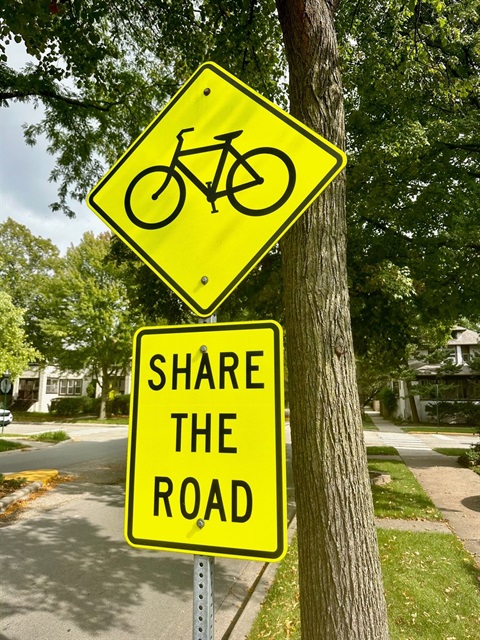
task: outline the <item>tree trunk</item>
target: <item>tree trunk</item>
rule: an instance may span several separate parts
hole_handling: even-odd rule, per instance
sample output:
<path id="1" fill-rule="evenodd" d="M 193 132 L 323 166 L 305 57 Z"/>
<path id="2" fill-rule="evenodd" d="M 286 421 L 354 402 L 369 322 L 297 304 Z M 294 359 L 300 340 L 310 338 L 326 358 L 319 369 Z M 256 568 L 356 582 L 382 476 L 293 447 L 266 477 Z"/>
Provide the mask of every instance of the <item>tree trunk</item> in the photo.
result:
<path id="1" fill-rule="evenodd" d="M 102 380 L 101 391 L 100 412 L 99 419 L 106 419 L 107 415 L 106 410 L 110 389 L 110 377 L 109 373 L 108 366 L 102 366 Z"/>
<path id="2" fill-rule="evenodd" d="M 412 422 L 419 424 L 420 420 L 416 403 L 415 395 L 412 392 L 412 385 L 409 379 L 406 383 L 408 395 L 412 416 Z"/>
<path id="3" fill-rule="evenodd" d="M 298 524 L 301 625 L 303 640 L 387 640 L 388 628 L 361 417 L 357 391 L 349 311 L 346 263 L 345 174 L 335 180 L 286 236 L 282 244 L 285 294 L 293 458 Z M 324 0 L 276 0 L 289 63 L 291 112 L 294 116 L 340 147 L 344 147 L 344 123 L 342 91 L 331 3 Z"/>

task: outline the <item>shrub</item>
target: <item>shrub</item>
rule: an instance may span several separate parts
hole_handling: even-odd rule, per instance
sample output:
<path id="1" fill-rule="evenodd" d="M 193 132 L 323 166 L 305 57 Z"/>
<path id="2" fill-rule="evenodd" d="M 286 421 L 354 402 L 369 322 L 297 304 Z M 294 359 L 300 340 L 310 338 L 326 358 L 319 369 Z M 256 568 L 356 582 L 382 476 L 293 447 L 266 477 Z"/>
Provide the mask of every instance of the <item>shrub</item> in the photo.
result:
<path id="1" fill-rule="evenodd" d="M 459 464 L 466 467 L 480 466 L 480 442 L 475 444 L 471 445 L 470 449 L 461 454 L 458 459 Z"/>
<path id="2" fill-rule="evenodd" d="M 39 434 L 32 437 L 33 440 L 44 442 L 53 442 L 55 443 L 64 441 L 70 439 L 69 435 L 63 430 L 59 430 L 55 431 L 50 431 Z"/>
<path id="3" fill-rule="evenodd" d="M 480 404 L 475 402 L 464 403 L 464 414 L 466 423 L 475 427 L 477 433 L 480 433 Z"/>
<path id="4" fill-rule="evenodd" d="M 426 405 L 425 410 L 432 421 L 436 422 L 437 420 L 442 423 L 456 422 L 460 422 L 462 417 L 462 403 L 458 402 L 439 401 L 439 402 Z"/>
<path id="5" fill-rule="evenodd" d="M 49 412 L 54 415 L 69 417 L 87 414 L 100 415 L 100 410 L 101 398 L 92 398 L 88 396 L 76 396 L 74 397 L 68 397 L 54 398 L 49 405 Z M 106 411 L 108 415 L 129 415 L 130 394 L 125 394 L 116 396 L 112 399 L 107 401 Z"/>
<path id="6" fill-rule="evenodd" d="M 124 394 L 122 395 L 117 395 L 111 400 L 107 401 L 107 414 L 116 416 L 129 414 L 130 398 L 130 394 Z"/>
<path id="7" fill-rule="evenodd" d="M 470 425 L 477 428 L 477 432 L 480 428 L 480 404 L 472 401 L 440 401 L 436 403 L 429 404 L 424 408 L 432 421 L 438 421 L 444 423 L 457 423 Z"/>
<path id="8" fill-rule="evenodd" d="M 384 387 L 378 394 L 381 403 L 382 409 L 382 414 L 385 414 L 385 417 L 390 417 L 393 413 L 397 407 L 397 399 L 395 394 L 393 390 L 388 387 Z"/>
<path id="9" fill-rule="evenodd" d="M 49 406 L 49 412 L 55 415 L 64 416 L 72 416 L 92 412 L 94 407 L 94 400 L 86 396 L 77 396 L 73 397 L 53 398 Z"/>

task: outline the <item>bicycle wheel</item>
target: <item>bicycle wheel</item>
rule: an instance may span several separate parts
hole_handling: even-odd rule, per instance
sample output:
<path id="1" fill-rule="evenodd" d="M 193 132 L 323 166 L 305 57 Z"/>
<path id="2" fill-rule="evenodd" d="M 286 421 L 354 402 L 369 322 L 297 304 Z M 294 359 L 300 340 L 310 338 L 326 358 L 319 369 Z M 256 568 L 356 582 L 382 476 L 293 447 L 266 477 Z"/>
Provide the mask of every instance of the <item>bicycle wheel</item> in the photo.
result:
<path id="1" fill-rule="evenodd" d="M 228 174 L 226 182 L 226 189 L 228 198 L 233 207 L 242 214 L 252 216 L 261 216 L 269 214 L 280 208 L 289 198 L 294 188 L 296 180 L 296 173 L 294 164 L 288 155 L 282 151 L 271 147 L 261 147 L 249 151 L 238 158 L 233 164 Z M 254 174 L 260 178 L 255 180 Z"/>
<path id="2" fill-rule="evenodd" d="M 186 190 L 183 178 L 176 170 L 172 172 L 169 167 L 158 165 L 143 170 L 133 179 L 126 190 L 124 203 L 127 215 L 134 224 L 144 229 L 152 230 L 161 228 L 171 223 L 180 213 L 185 202 Z"/>

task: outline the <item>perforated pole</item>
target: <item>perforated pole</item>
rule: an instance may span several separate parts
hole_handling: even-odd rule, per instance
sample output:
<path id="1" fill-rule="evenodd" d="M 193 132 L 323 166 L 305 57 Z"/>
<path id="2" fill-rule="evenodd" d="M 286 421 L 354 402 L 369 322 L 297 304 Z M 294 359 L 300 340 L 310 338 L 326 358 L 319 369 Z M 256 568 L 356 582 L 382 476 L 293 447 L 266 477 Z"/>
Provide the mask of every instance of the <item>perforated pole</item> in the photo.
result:
<path id="1" fill-rule="evenodd" d="M 193 603 L 193 632 L 192 636 L 193 640 L 214 640 L 214 557 L 198 555 L 194 555 Z M 199 323 L 216 323 L 216 316 L 213 315 L 205 319 L 199 319 Z M 200 519 L 196 526 L 203 527 L 205 523 Z"/>
<path id="2" fill-rule="evenodd" d="M 214 557 L 202 556 L 195 555 L 194 558 L 194 577 L 193 600 L 193 640 L 214 640 Z"/>

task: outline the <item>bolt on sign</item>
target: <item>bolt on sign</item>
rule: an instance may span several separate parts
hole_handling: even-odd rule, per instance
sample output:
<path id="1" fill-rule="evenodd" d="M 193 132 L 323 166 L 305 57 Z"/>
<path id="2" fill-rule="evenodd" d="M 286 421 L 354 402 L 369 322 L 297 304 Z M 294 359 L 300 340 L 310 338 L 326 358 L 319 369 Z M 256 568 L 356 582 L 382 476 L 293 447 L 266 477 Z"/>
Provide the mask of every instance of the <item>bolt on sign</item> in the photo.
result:
<path id="1" fill-rule="evenodd" d="M 208 62 L 199 68 L 88 195 L 87 204 L 198 316 L 209 317 L 343 168 L 346 162 L 345 154 L 337 148 L 217 65 Z"/>
<path id="2" fill-rule="evenodd" d="M 281 326 L 271 321 L 258 322 L 206 324 L 141 328 L 135 336 L 133 368 L 134 378 L 130 423 L 125 521 L 125 535 L 128 542 L 136 547 L 268 561 L 281 560 L 286 550 L 286 498 L 283 389 L 283 344 Z"/>

